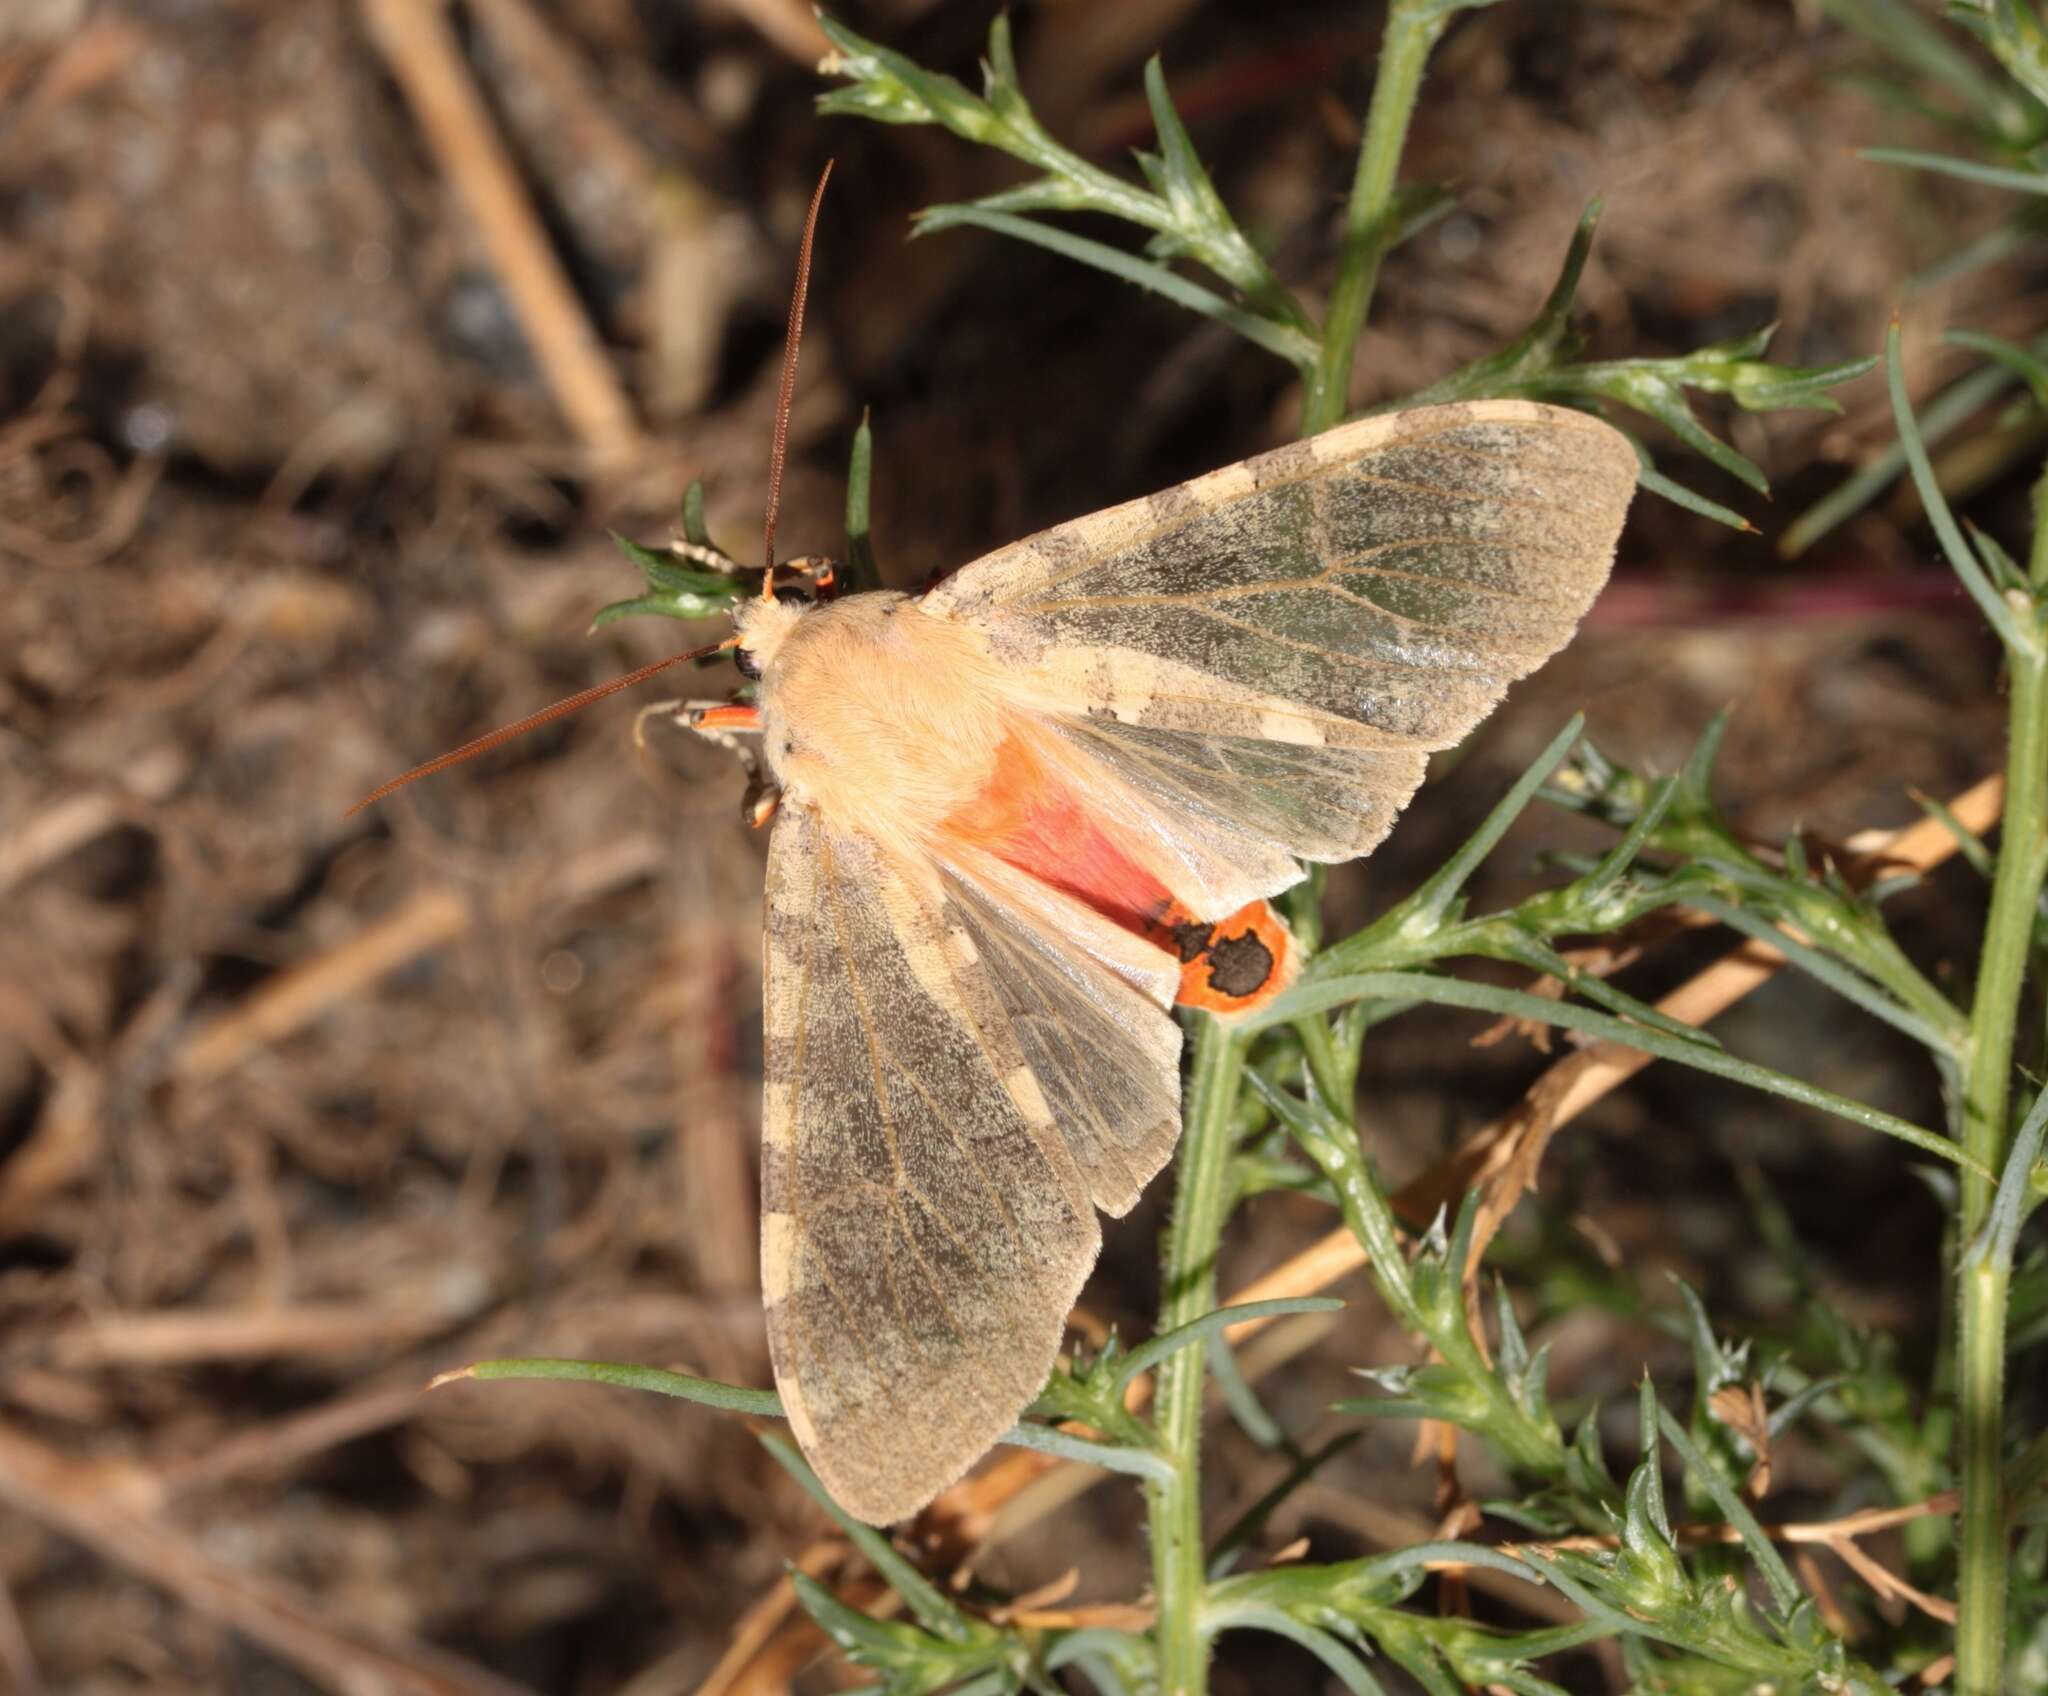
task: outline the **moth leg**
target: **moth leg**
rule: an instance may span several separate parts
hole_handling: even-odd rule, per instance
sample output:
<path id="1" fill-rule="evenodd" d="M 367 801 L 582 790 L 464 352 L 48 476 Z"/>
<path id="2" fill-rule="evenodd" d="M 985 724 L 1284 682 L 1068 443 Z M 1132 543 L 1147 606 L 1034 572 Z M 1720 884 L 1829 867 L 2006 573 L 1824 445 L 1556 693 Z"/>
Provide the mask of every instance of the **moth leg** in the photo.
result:
<path id="1" fill-rule="evenodd" d="M 824 601 L 836 598 L 843 588 L 842 575 L 843 569 L 840 563 L 828 557 L 807 555 L 786 562 L 782 568 L 795 574 L 802 580 L 798 593 L 807 593 L 815 600 Z"/>
<path id="2" fill-rule="evenodd" d="M 771 580 L 786 579 L 774 591 L 776 599 L 804 603 L 836 599 L 844 587 L 842 565 L 828 557 L 807 555 L 781 562 L 772 569 Z"/>
<path id="3" fill-rule="evenodd" d="M 769 777 L 758 749 L 740 740 L 742 736 L 759 733 L 761 726 L 760 708 L 746 703 L 670 700 L 651 704 L 636 716 L 634 731 L 636 745 L 644 749 L 645 725 L 649 719 L 663 719 L 704 737 L 733 753 L 748 781 L 741 801 L 741 816 L 752 828 L 760 828 L 773 819 L 781 794 Z"/>
<path id="4" fill-rule="evenodd" d="M 684 710 L 683 721 L 688 728 L 730 750 L 739 761 L 749 780 L 741 801 L 741 817 L 751 828 L 762 828 L 772 819 L 780 801 L 780 791 L 768 776 L 759 749 L 738 740 L 743 735 L 758 735 L 762 727 L 760 708 L 751 704 L 729 702 L 692 705 Z"/>
<path id="5" fill-rule="evenodd" d="M 694 708 L 712 703 L 688 702 L 677 697 L 651 703 L 637 712 L 631 729 L 637 752 L 646 752 L 646 726 L 650 720 L 660 720 L 688 727 L 688 714 Z"/>

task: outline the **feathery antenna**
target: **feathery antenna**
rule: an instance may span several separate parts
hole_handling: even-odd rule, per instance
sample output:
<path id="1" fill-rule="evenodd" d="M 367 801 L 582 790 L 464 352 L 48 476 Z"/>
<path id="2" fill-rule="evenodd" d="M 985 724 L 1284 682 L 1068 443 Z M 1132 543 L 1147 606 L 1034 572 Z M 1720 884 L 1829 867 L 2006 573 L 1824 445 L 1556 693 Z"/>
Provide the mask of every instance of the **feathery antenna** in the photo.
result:
<path id="1" fill-rule="evenodd" d="M 791 305 L 773 437 L 768 498 L 764 523 L 762 598 L 771 600 L 775 565 L 774 544 L 811 265 L 813 243 L 823 197 L 834 163 L 827 161 L 811 198 L 799 252 L 797 277 Z"/>

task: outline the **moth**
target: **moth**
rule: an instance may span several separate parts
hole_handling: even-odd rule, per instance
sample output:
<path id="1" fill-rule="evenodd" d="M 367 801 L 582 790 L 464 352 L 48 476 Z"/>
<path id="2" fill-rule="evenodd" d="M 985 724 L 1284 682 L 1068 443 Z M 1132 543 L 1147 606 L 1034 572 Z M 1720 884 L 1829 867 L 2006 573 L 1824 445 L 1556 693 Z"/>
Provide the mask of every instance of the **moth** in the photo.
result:
<path id="1" fill-rule="evenodd" d="M 919 595 L 877 590 L 829 598 L 827 570 L 739 604 L 730 648 L 756 699 L 693 709 L 697 729 L 761 738 L 760 816 L 773 815 L 767 866 L 761 1264 L 769 1347 L 783 1407 L 809 1462 L 843 1508 L 876 1525 L 913 1514 L 986 1452 L 1042 1389 L 1102 1236 L 1098 1215 L 1123 1216 L 1173 1152 L 1180 1125 L 1180 1006 L 1228 1019 L 1265 1005 L 1294 978 L 1299 950 L 1269 901 L 1319 863 L 1372 852 L 1421 781 L 1429 752 L 1454 745 L 1569 638 L 1605 581 L 1638 469 L 1629 441 L 1588 414 L 1512 399 L 1430 407 L 1357 422 L 998 548 Z"/>
<path id="2" fill-rule="evenodd" d="M 1180 1004 L 1229 1018 L 1265 1004 L 1294 977 L 1298 953 L 1268 901 L 1304 876 L 1300 861 L 1344 862 L 1376 848 L 1422 779 L 1427 753 L 1455 744 L 1523 677 L 1565 643 L 1606 579 L 1638 464 L 1626 439 L 1587 415 L 1521 401 L 1434 407 L 1350 425 L 1019 541 L 977 560 L 920 597 L 879 591 L 811 604 L 759 598 L 738 610 L 739 665 L 758 674 L 754 724 L 778 795 L 767 869 L 762 1275 L 775 1380 L 797 1439 L 836 1501 L 873 1524 L 913 1513 L 982 1455 L 1041 1390 L 1101 1237 L 1097 1214 L 1124 1215 L 1171 1154 L 1179 1129 Z"/>

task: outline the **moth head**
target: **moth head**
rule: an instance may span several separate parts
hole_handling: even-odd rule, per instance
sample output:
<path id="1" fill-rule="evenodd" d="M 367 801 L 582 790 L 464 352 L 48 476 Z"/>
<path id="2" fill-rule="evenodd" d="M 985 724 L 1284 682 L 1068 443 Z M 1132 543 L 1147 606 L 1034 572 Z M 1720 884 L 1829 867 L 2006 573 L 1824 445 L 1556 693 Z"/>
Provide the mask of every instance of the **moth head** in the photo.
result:
<path id="1" fill-rule="evenodd" d="M 486 735 L 383 784 L 348 810 L 349 817 L 403 786 L 471 759 L 535 728 L 631 686 L 668 668 L 731 649 L 742 674 L 757 678 L 792 630 L 806 603 L 836 582 L 836 570 L 826 561 L 799 561 L 792 564 L 811 569 L 811 591 L 776 584 L 774 543 L 812 249 L 822 197 L 831 172 L 829 161 L 811 198 L 799 253 L 797 285 L 793 296 L 777 407 L 763 539 L 763 566 L 760 598 L 740 605 L 735 614 L 736 632 L 723 641 L 668 657 L 559 702 Z"/>
<path id="2" fill-rule="evenodd" d="M 734 661 L 742 676 L 757 679 L 771 666 L 786 640 L 809 607 L 808 599 L 800 600 L 793 595 L 771 598 L 754 598 L 740 604 L 734 613 L 737 632 Z"/>

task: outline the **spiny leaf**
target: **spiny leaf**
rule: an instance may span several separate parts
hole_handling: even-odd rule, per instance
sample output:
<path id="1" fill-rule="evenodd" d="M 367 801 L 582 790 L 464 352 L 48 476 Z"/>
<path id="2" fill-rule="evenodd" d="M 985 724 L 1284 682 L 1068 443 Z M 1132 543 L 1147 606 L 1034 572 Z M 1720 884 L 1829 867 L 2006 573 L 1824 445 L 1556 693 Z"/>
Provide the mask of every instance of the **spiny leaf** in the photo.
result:
<path id="1" fill-rule="evenodd" d="M 492 1359 L 439 1375 L 432 1387 L 464 1379 L 483 1381 L 529 1379 L 582 1382 L 638 1390 L 689 1400 L 723 1410 L 771 1418 L 784 1417 L 779 1397 L 774 1391 L 744 1388 L 677 1372 L 632 1364 L 553 1358 Z"/>
<path id="2" fill-rule="evenodd" d="M 846 587 L 850 593 L 879 589 L 883 581 L 871 542 L 871 489 L 873 458 L 873 441 L 868 414 L 864 410 L 853 440 L 848 473 L 845 522 L 847 540 Z"/>
<path id="3" fill-rule="evenodd" d="M 1955 522 L 1926 453 L 1905 387 L 1900 329 L 1895 319 L 1886 338 L 1886 365 L 1892 405 L 1902 447 L 1924 508 L 1953 570 L 1986 619 L 2009 649 L 2023 645 L 2027 639 L 2011 606 L 1994 590 Z"/>

